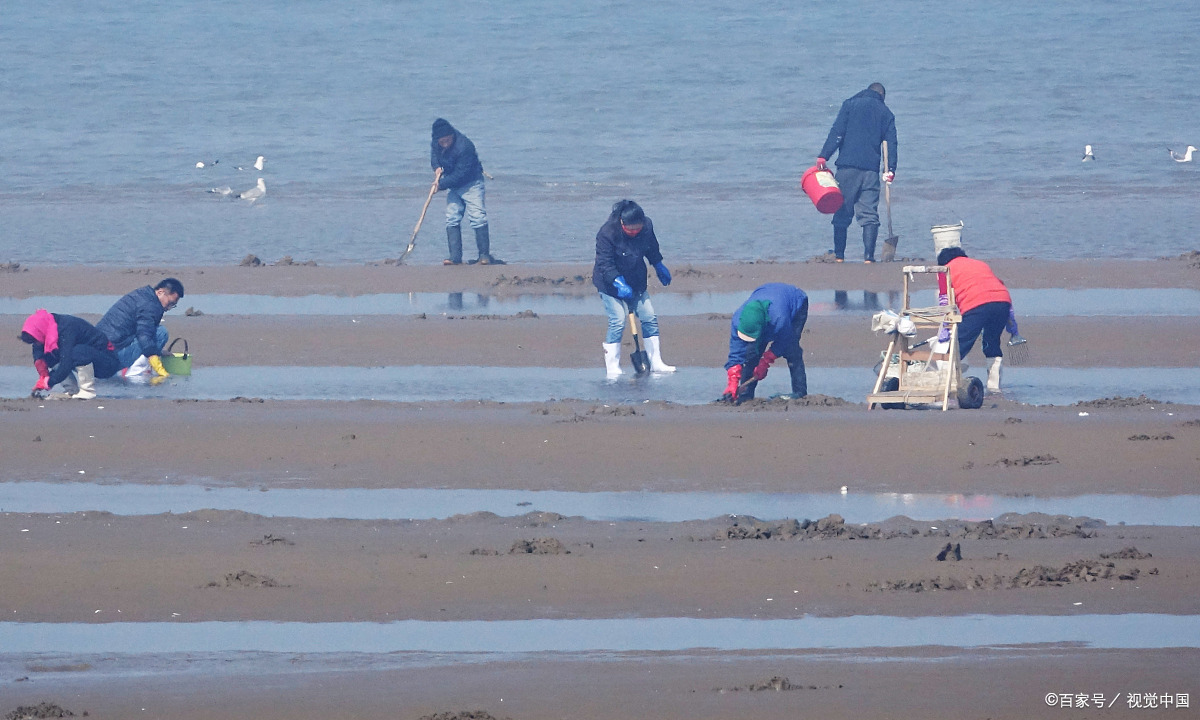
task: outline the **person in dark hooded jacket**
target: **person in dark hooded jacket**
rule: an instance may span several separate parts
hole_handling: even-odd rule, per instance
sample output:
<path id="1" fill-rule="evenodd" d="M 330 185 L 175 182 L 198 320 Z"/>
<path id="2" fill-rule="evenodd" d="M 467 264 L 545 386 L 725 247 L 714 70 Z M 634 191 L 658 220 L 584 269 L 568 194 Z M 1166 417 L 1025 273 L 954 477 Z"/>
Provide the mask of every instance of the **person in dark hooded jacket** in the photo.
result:
<path id="1" fill-rule="evenodd" d="M 113 345 L 104 334 L 83 319 L 70 315 L 51 313 L 41 308 L 25 320 L 19 338 L 32 346 L 33 363 L 40 377 L 32 390 L 35 394 L 46 391 L 61 383 L 69 396 L 78 399 L 95 399 L 94 379 L 112 377 L 121 367 Z M 75 387 L 69 387 L 67 381 L 74 375 Z"/>
<path id="2" fill-rule="evenodd" d="M 879 227 L 878 206 L 880 187 L 881 142 L 888 141 L 888 166 L 884 172 L 884 181 L 891 184 L 897 163 L 897 141 L 894 115 L 884 103 L 885 89 L 881 83 L 874 83 L 843 103 L 817 159 L 817 165 L 823 167 L 836 151 L 836 178 L 843 197 L 843 205 L 833 216 L 835 258 L 839 263 L 844 260 L 848 229 L 855 217 L 863 231 L 864 261 L 872 264 Z"/>
<path id="3" fill-rule="evenodd" d="M 664 263 L 652 222 L 637 203 L 631 200 L 621 200 L 614 205 L 609 217 L 597 233 L 593 283 L 599 292 L 608 316 L 608 327 L 603 347 L 607 377 L 612 378 L 621 374 L 619 353 L 627 315 L 632 310 L 638 317 L 652 373 L 670 373 L 677 369 L 662 360 L 657 316 L 649 297 L 647 263 L 653 266 L 661 285 L 668 286 L 671 282 L 671 275 Z"/>
<path id="4" fill-rule="evenodd" d="M 462 240 L 461 223 L 465 214 L 475 232 L 478 256 L 471 264 L 503 264 L 490 254 L 490 236 L 485 204 L 485 186 L 483 169 L 473 142 L 443 118 L 437 118 L 432 126 L 431 163 L 439 190 L 447 190 L 446 227 L 449 256 L 442 264 L 457 265 L 462 263 Z"/>

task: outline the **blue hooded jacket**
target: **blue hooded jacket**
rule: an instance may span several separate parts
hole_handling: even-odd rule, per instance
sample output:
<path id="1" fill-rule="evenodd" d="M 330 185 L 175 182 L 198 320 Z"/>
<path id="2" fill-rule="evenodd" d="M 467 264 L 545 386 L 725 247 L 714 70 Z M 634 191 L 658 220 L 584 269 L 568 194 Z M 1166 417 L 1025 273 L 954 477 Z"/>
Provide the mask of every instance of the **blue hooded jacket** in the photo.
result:
<path id="1" fill-rule="evenodd" d="M 468 186 L 483 178 L 483 170 L 474 145 L 471 140 L 448 123 L 439 119 L 455 136 L 453 144 L 448 148 L 444 149 L 438 144 L 436 135 L 431 142 L 431 168 L 435 170 L 440 167 L 444 170 L 439 182 L 439 190 L 456 189 Z"/>
<path id="2" fill-rule="evenodd" d="M 135 342 L 139 342 L 142 354 L 148 357 L 160 354 L 161 348 L 157 346 L 156 331 L 165 311 L 153 287 L 147 285 L 125 295 L 111 307 L 97 324 L 95 328 L 104 333 L 118 351 Z"/>
<path id="3" fill-rule="evenodd" d="M 800 335 L 807 320 L 809 305 L 808 296 L 800 289 L 786 283 L 768 283 L 757 288 L 743 304 L 734 312 L 731 323 L 730 352 L 725 369 L 751 361 L 756 362 L 765 350 L 767 343 L 774 341 L 771 348 L 775 355 L 787 359 L 789 363 L 796 362 L 802 357 L 799 341 Z M 738 335 L 738 321 L 744 307 L 752 301 L 765 301 L 769 303 L 766 324 L 756 343 L 743 341 Z"/>
<path id="4" fill-rule="evenodd" d="M 883 96 L 871 89 L 865 89 L 843 103 L 818 157 L 832 159 L 834 151 L 838 153 L 836 167 L 848 167 L 877 172 L 881 162 L 881 144 L 885 139 L 888 143 L 889 155 L 889 172 L 894 172 L 897 165 L 897 141 L 894 115 L 885 105 Z"/>

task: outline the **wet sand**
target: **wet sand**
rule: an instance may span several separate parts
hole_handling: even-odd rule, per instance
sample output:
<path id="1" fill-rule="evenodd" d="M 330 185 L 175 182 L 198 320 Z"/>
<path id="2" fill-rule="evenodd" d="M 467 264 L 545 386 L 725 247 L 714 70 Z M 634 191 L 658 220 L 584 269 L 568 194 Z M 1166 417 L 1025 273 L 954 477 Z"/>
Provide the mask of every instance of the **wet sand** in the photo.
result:
<path id="1" fill-rule="evenodd" d="M 502 620 L 547 618 L 1047 615 L 1154 613 L 1196 615 L 1200 528 L 1134 526 L 1034 515 L 1001 518 L 988 527 L 925 517 L 859 525 L 830 518 L 810 527 L 724 516 L 676 523 L 567 519 L 531 505 L 501 517 L 485 514 L 399 521 L 269 518 L 224 510 L 150 516 L 0 513 L 0 619 L 17 622 Z M 238 401 L 99 400 L 86 402 L 0 400 L 0 481 L 122 482 L 267 488 L 488 488 L 525 490 L 703 492 L 875 492 L 1057 496 L 1095 493 L 1164 496 L 1195 494 L 1200 461 L 1200 408 L 1125 398 L 1067 407 L 1032 407 L 990 396 L 980 411 L 867 411 L 864 405 L 761 401 L 739 407 L 654 404 L 615 407 L 570 400 L 527 403 L 246 402 L 254 388 Z M 1193 692 L 1198 649 L 1110 650 L 1066 646 L 1050 644 L 1006 649 L 643 652 L 609 655 L 458 656 L 402 668 L 392 656 L 304 657 L 242 662 L 234 675 L 196 659 L 199 670 L 166 672 L 152 656 L 126 660 L 149 675 L 107 671 L 103 656 L 1 657 L 0 713 L 47 700 L 89 717 L 242 718 L 403 717 L 482 710 L 498 718 L 724 718 L 733 715 L 852 717 L 1021 718 L 1063 713 L 1045 702 L 1046 693 Z M 597 366 L 603 318 L 471 318 L 180 316 L 187 301 L 164 322 L 193 343 L 199 373 L 206 364 Z M 458 268 L 284 267 L 173 269 L 35 268 L 1 275 L 7 296 L 122 292 L 170 273 L 195 293 L 344 294 L 415 291 L 593 292 L 588 284 L 547 282 L 588 272 L 568 266 Z M 1022 324 L 1036 363 L 1051 367 L 1198 365 L 1198 323 L 1191 319 L 1037 318 Z M 1055 263 L 1010 260 L 993 263 L 1013 287 L 1195 287 L 1200 271 L 1182 260 Z M 677 274 L 672 290 L 746 290 L 771 279 L 811 288 L 898 289 L 897 267 L 804 263 L 697 267 Z M 815 364 L 870 367 L 883 345 L 861 319 L 814 318 L 804 339 L 807 360 Z M 719 393 L 728 319 L 694 315 L 661 321 L 667 361 L 714 368 L 714 394 Z M 27 362 L 16 342 L 0 345 L 0 366 Z M 1142 716 L 1123 699 L 1103 716 Z M 753 691 L 779 675 L 796 689 Z"/>

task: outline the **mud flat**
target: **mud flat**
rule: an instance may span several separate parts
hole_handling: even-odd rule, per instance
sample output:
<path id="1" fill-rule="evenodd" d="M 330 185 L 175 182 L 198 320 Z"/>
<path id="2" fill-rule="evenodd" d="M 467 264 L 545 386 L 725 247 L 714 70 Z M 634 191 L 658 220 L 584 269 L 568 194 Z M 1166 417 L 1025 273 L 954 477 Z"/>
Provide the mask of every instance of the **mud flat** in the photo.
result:
<path id="1" fill-rule="evenodd" d="M 149 494 L 168 485 L 256 491 L 410 489 L 689 493 L 879 493 L 945 495 L 946 511 L 860 523 L 825 512 L 789 518 L 722 514 L 676 522 L 572 517 L 518 501 L 511 510 L 389 520 L 275 516 L 227 510 L 117 515 L 92 510 L 13 512 L 0 507 L 0 632 L 45 623 L 138 628 L 141 623 L 470 623 L 611 620 L 801 621 L 806 618 L 912 618 L 952 625 L 971 617 L 1012 618 L 1013 642 L 953 643 L 935 631 L 915 647 L 861 646 L 860 637 L 814 646 L 713 649 L 703 636 L 662 650 L 470 651 L 388 649 L 275 652 L 257 648 L 250 633 L 237 650 L 88 648 L 0 649 L 0 713 L 68 711 L 91 717 L 234 718 L 425 717 L 449 720 L 648 717 L 716 719 L 739 715 L 831 717 L 1026 718 L 1060 714 L 1062 698 L 1103 695 L 1104 717 L 1142 717 L 1146 702 L 1195 695 L 1196 637 L 1152 642 L 1144 618 L 1195 618 L 1200 528 L 1038 512 L 1038 499 L 1093 495 L 1169 498 L 1196 495 L 1200 464 L 1200 407 L 1139 395 L 1133 375 L 1129 392 L 1069 405 L 1034 407 L 996 397 L 976 411 L 877 411 L 829 397 L 728 406 L 551 399 L 526 403 L 261 400 L 251 385 L 227 400 L 114 399 L 78 402 L 0 399 L 0 483 L 131 484 Z M 376 357 L 437 358 L 450 366 L 496 355 L 495 366 L 586 367 L 604 321 L 563 318 L 381 318 L 362 328 L 350 318 L 180 316 L 166 322 L 212 364 L 271 366 L 290 353 L 300 365 L 403 365 Z M 438 268 L 262 268 L 144 269 L 35 268 L 4 275 L 9 296 L 54 294 L 120 292 L 172 273 L 197 292 L 318 293 L 457 291 L 488 288 L 590 293 L 574 267 Z M 1197 351 L 1190 318 L 1048 318 L 1022 327 L 1045 367 L 1125 366 L 1190 367 Z M 1016 286 L 1194 287 L 1198 270 L 1181 261 L 1038 264 L 1016 260 L 995 265 Z M 768 279 L 812 286 L 895 289 L 896 269 L 800 264 L 679 268 L 677 285 L 748 291 Z M 865 329 L 822 318 L 805 347 L 817 365 L 872 365 L 882 345 Z M 690 365 L 720 368 L 727 318 L 664 319 L 664 337 Z M 1127 645 L 1082 642 L 1052 629 L 1034 640 L 1016 631 L 1023 618 L 1065 619 L 1083 616 Z M 987 495 L 1030 498 L 1030 512 L 995 516 L 971 502 Z M 1159 338 L 1174 350 L 1149 363 L 1139 339 Z M 0 366 L 28 362 L 5 343 Z M 1136 341 L 1112 343 L 1111 328 L 1128 327 Z M 546 647 L 566 646 L 570 638 L 546 637 Z"/>

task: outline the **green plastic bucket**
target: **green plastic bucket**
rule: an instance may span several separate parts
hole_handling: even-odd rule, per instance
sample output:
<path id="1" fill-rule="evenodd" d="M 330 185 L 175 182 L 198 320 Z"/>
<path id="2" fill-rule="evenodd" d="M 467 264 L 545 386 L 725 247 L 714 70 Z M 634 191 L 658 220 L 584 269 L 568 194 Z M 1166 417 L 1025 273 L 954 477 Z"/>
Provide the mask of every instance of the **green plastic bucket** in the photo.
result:
<path id="1" fill-rule="evenodd" d="M 161 360 L 164 368 L 167 372 L 173 375 L 190 375 L 192 367 L 192 357 L 189 351 L 187 339 L 175 338 L 167 347 L 161 356 Z M 182 340 L 183 344 L 183 352 L 173 352 L 174 345 Z"/>

